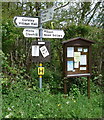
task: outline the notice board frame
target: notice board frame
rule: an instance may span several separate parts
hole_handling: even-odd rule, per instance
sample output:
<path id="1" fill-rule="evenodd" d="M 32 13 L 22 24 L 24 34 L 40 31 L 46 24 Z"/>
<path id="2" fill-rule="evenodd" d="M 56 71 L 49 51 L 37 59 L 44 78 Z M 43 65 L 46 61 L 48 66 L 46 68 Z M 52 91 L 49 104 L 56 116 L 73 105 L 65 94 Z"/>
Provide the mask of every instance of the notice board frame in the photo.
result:
<path id="1" fill-rule="evenodd" d="M 79 76 L 77 77 L 86 76 L 91 76 L 92 72 L 91 66 L 92 62 L 91 56 L 92 54 L 92 45 L 90 45 L 94 43 L 94 41 L 88 40 L 87 40 L 83 38 L 77 37 L 79 38 L 76 38 L 65 41 L 62 42 L 63 46 L 63 69 L 64 77 L 75 77 Z M 88 72 L 87 71 L 85 72 L 77 72 L 79 73 L 75 72 L 69 72 L 69 73 L 68 75 L 67 68 L 67 63 L 66 63 L 68 58 L 67 57 L 67 47 L 83 47 L 81 48 L 85 47 L 83 48 L 88 48 L 88 57 L 87 61 L 88 65 L 88 70 L 87 68 Z"/>
<path id="2" fill-rule="evenodd" d="M 92 74 L 92 68 L 91 70 L 92 61 L 91 57 L 92 53 L 92 44 L 96 43 L 95 42 L 91 40 L 83 39 L 85 38 L 77 37 L 79 38 L 75 38 L 65 41 L 62 42 L 63 50 L 63 67 L 64 81 L 64 92 L 66 95 L 67 91 L 67 87 L 66 82 L 68 78 L 77 77 L 87 77 L 88 91 L 87 89 L 88 93 L 88 98 L 90 98 L 90 78 Z M 76 46 L 77 49 L 78 47 L 81 48 L 79 47 L 84 48 L 88 48 L 87 64 L 87 70 L 83 72 L 68 72 L 67 69 L 67 60 L 68 62 L 67 53 L 67 47 L 74 47 L 74 51 Z"/>

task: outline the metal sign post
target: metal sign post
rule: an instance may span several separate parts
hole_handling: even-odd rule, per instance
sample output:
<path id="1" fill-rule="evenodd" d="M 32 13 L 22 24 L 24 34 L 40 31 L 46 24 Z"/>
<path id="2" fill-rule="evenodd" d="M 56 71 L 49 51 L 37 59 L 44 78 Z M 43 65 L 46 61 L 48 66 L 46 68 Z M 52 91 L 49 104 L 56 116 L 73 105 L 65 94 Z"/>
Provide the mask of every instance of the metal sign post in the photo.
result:
<path id="1" fill-rule="evenodd" d="M 40 37 L 40 41 L 42 41 L 42 27 L 41 16 L 40 17 L 39 23 L 40 27 L 39 31 Z M 39 75 L 39 86 L 41 92 L 42 86 L 42 75 Z M 42 67 L 42 63 L 41 64 L 40 62 L 39 67 Z"/>

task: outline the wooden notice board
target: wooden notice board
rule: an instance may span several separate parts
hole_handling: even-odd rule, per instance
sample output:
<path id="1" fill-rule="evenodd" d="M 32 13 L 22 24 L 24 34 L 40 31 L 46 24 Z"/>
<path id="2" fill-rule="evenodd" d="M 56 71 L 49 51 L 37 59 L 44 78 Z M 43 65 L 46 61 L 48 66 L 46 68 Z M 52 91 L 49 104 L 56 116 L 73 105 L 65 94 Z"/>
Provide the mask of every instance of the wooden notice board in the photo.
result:
<path id="1" fill-rule="evenodd" d="M 63 60 L 64 76 L 66 77 L 70 77 L 85 76 L 90 76 L 91 74 L 91 54 L 92 50 L 91 49 L 91 45 L 93 42 L 94 41 L 84 39 L 82 38 L 73 38 L 75 39 L 71 39 L 66 41 L 61 42 L 63 43 Z"/>

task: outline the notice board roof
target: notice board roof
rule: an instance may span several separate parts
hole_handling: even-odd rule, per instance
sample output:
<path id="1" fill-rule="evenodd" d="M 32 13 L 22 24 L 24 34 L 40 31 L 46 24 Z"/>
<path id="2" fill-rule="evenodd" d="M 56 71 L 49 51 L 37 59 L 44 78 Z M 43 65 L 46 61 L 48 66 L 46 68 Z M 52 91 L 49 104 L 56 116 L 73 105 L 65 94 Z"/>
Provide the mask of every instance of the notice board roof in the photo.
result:
<path id="1" fill-rule="evenodd" d="M 66 41 L 63 41 L 62 44 L 67 44 L 65 43 L 73 42 L 79 40 L 85 41 L 89 43 L 94 44 L 95 42 L 91 40 L 89 40 L 79 37 L 71 39 L 70 39 Z"/>

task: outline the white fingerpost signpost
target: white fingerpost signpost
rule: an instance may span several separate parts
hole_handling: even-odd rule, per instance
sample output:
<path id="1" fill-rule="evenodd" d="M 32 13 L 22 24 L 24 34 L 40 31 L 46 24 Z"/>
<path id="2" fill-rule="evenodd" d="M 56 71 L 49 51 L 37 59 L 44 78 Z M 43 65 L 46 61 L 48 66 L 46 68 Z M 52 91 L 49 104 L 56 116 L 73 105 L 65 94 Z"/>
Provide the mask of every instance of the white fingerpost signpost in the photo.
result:
<path id="1" fill-rule="evenodd" d="M 41 12 L 41 23 L 43 23 L 49 21 L 53 19 L 54 9 L 52 8 L 48 8 L 50 9 L 46 9 Z"/>
<path id="2" fill-rule="evenodd" d="M 60 38 L 60 39 L 64 37 L 64 35 L 65 35 L 63 30 L 59 30 L 47 29 L 41 29 L 41 37 L 44 38 Z M 25 28 L 23 31 L 24 38 L 25 37 L 31 38 L 29 37 L 34 38 L 39 38 L 40 37 L 39 34 L 39 30 L 37 27 L 36 29 L 30 28 Z"/>
<path id="3" fill-rule="evenodd" d="M 24 38 L 25 37 L 31 38 L 29 37 L 34 38 L 39 38 L 39 29 L 37 28 L 38 29 L 29 28 L 25 28 L 23 31 Z"/>
<path id="4" fill-rule="evenodd" d="M 16 27 L 26 27 L 33 28 L 31 27 L 35 28 L 33 27 L 38 27 L 39 23 L 39 19 L 37 18 L 29 17 L 15 16 L 14 19 L 14 23 Z"/>
<path id="5" fill-rule="evenodd" d="M 54 9 L 55 8 L 50 8 L 45 10 L 44 10 L 41 12 L 39 17 L 31 17 L 19 16 L 15 16 L 13 20 L 13 21 L 16 27 L 20 27 L 25 28 L 23 31 L 23 33 L 24 37 L 31 38 L 39 38 L 39 42 L 38 43 L 40 44 L 36 45 L 33 45 L 32 48 L 32 57 L 40 57 L 40 54 L 38 53 L 41 53 L 41 55 L 44 59 L 49 58 L 46 60 L 50 60 L 49 59 L 50 54 L 45 44 L 46 43 L 42 41 L 42 38 L 60 38 L 60 39 L 64 37 L 65 34 L 63 30 L 59 30 L 47 29 L 43 29 L 42 27 L 42 23 L 44 23 L 53 19 Z M 39 82 L 39 87 L 41 91 L 42 88 L 42 75 L 44 75 L 44 67 L 42 67 L 42 63 L 40 63 L 38 68 Z M 42 45 L 41 47 L 39 46 Z M 49 47 L 49 44 L 48 45 Z"/>
<path id="6" fill-rule="evenodd" d="M 63 38 L 64 36 L 65 35 L 63 30 L 57 30 L 47 29 L 43 29 L 43 35 L 42 33 L 43 36 L 41 37 L 46 38 Z"/>

